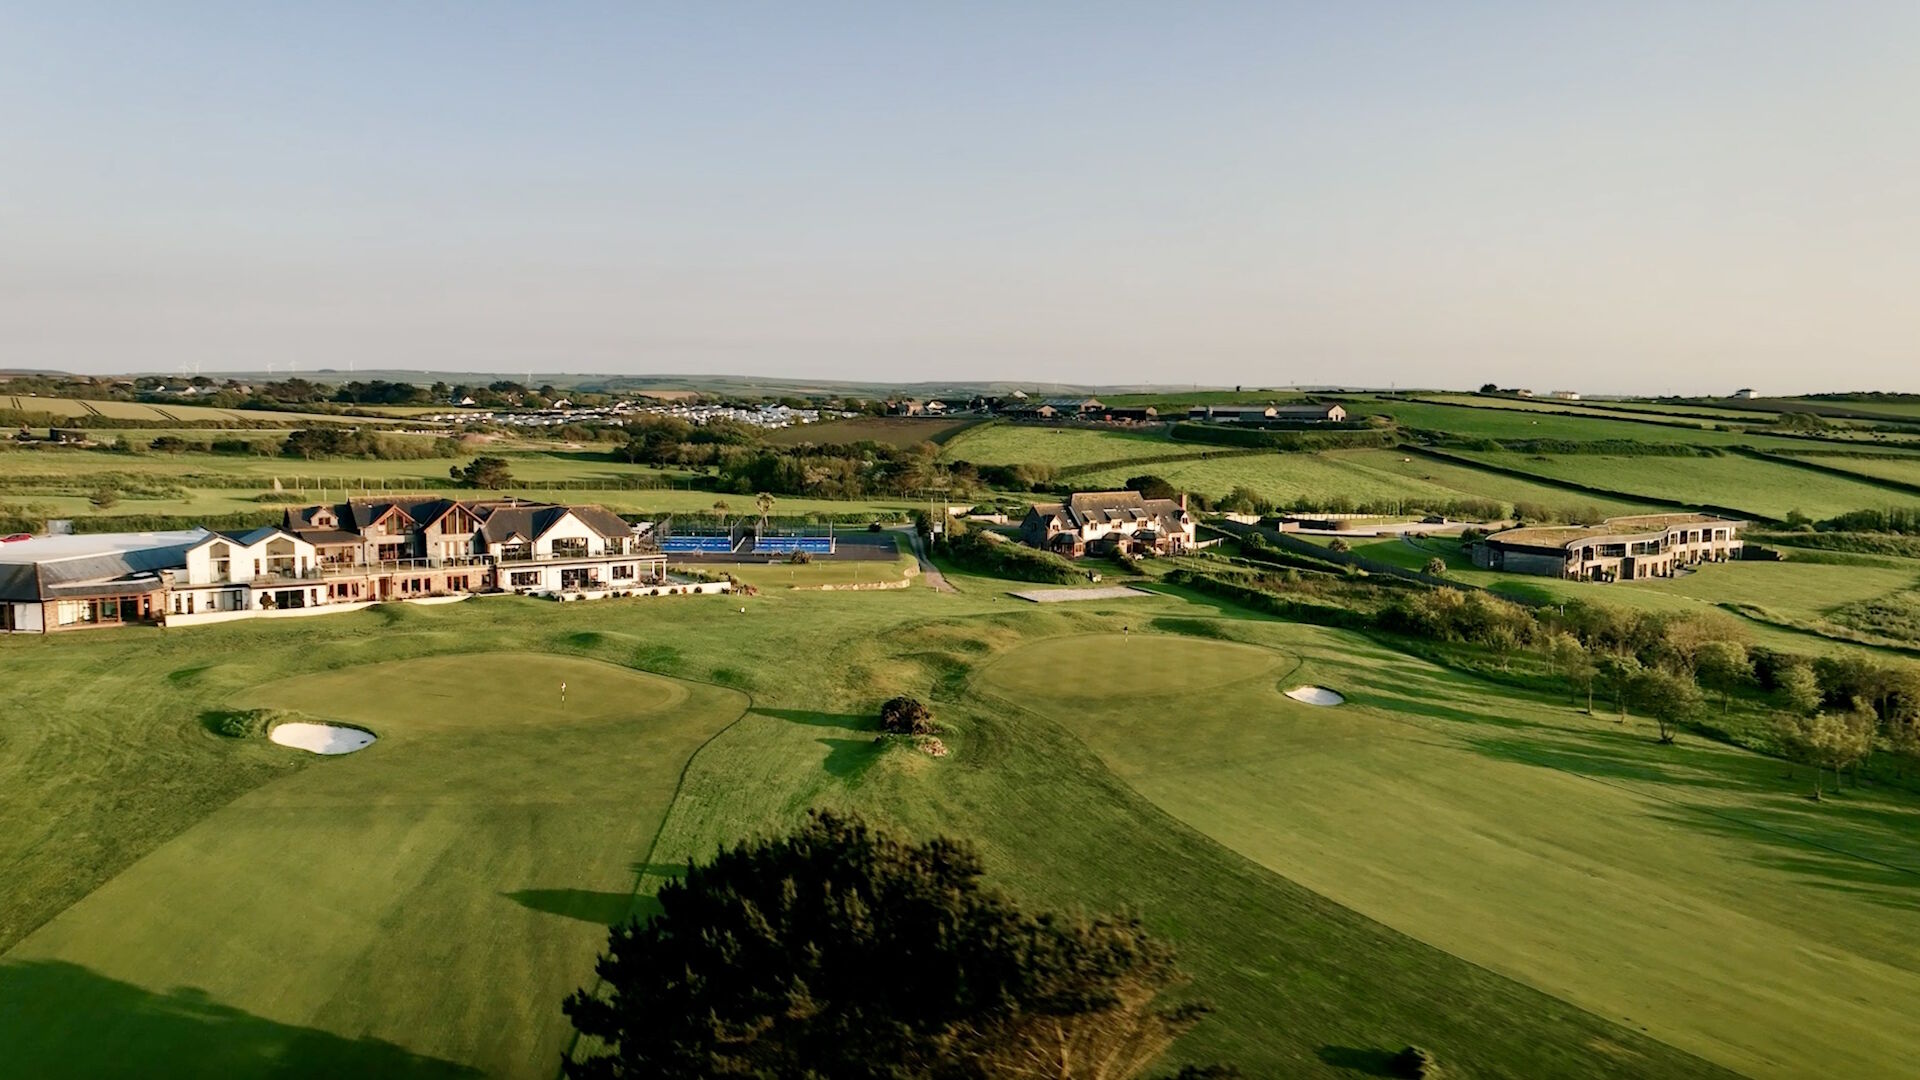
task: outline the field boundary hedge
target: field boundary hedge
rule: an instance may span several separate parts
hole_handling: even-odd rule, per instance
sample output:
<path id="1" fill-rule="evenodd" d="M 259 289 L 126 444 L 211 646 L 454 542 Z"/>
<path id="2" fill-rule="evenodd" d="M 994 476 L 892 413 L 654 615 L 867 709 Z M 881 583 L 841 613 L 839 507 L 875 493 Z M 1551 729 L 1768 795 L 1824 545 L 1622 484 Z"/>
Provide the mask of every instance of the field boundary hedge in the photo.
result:
<path id="1" fill-rule="evenodd" d="M 1057 468 L 1054 472 L 1056 479 L 1063 480 L 1112 469 L 1127 469 L 1136 466 L 1148 466 L 1177 463 L 1260 456 L 1277 452 L 1268 449 L 1252 448 L 1152 455 L 1147 457 L 1116 459 Z"/>
<path id="2" fill-rule="evenodd" d="M 1874 476 L 1787 455 L 1775 454 L 1748 447 L 1734 447 L 1735 452 L 1747 457 L 1865 483 L 1909 495 L 1920 495 L 1920 485 L 1888 478 Z"/>
<path id="3" fill-rule="evenodd" d="M 1182 421 L 1171 425 L 1169 436 L 1176 441 L 1226 446 L 1249 447 L 1282 452 L 1362 448 L 1388 448 L 1398 436 L 1394 431 L 1373 428 L 1329 431 L 1318 425 L 1311 429 L 1298 431 L 1285 431 L 1262 428 L 1239 428 Z"/>
<path id="4" fill-rule="evenodd" d="M 1522 470 L 1480 461 L 1415 444 L 1403 443 L 1399 448 L 1407 453 L 1417 454 L 1450 464 L 1471 468 L 1494 474 L 1606 498 L 1672 508 L 1676 510 L 1705 512 L 1767 524 L 1780 524 L 1779 519 L 1745 510 L 1709 504 L 1694 504 L 1672 499 L 1599 487 L 1540 475 Z"/>

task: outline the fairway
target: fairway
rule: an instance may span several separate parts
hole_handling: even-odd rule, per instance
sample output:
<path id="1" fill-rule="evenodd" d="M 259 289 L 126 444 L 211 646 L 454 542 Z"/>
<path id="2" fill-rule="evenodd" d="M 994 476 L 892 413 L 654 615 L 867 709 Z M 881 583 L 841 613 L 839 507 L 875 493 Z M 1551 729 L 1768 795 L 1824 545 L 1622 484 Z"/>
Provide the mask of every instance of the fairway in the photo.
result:
<path id="1" fill-rule="evenodd" d="M 1820 808 L 1795 797 L 1773 761 L 1699 740 L 1657 748 L 1646 730 L 1593 720 L 1555 703 L 1520 699 L 1338 632 L 1277 624 L 1265 638 L 1305 659 L 1293 680 L 1341 688 L 1349 704 L 1334 710 L 1289 702 L 1271 681 L 1240 680 L 1196 698 L 1178 672 L 1197 664 L 1231 672 L 1247 671 L 1246 646 L 1191 639 L 1166 651 L 1180 665 L 1156 694 L 1124 650 L 1145 643 L 1102 637 L 1024 646 L 984 671 L 979 686 L 1067 723 L 1123 779 L 1176 817 L 1256 862 L 1411 936 L 1753 1077 L 1885 1076 L 1920 1035 L 1920 1021 L 1906 1004 L 1920 999 L 1920 928 L 1912 920 L 1920 878 L 1920 818 L 1906 802 L 1858 793 Z M 1086 688 L 1124 685 L 1140 698 L 1129 708 L 1086 707 Z M 1052 694 L 1043 671 L 1077 665 Z"/>
<path id="2" fill-rule="evenodd" d="M 1188 693 L 1199 694 L 1253 680 L 1282 668 L 1288 659 L 1275 651 L 1239 644 L 1159 634 L 1097 634 L 1054 639 L 1018 649 L 989 667 L 983 675 L 994 689 L 1010 696 L 1078 701 Z"/>
<path id="3" fill-rule="evenodd" d="M 743 695 L 572 657 L 499 653 L 425 658 L 343 668 L 276 681 L 237 695 L 234 706 L 279 708 L 366 726 L 380 741 L 352 755 L 322 761 L 256 789 L 205 818 L 45 925 L 0 960 L 0 1043 L 22 1075 L 451 1075 L 466 1067 L 495 1076 L 549 1077 L 570 1032 L 557 1002 L 588 979 L 607 924 L 627 915 L 636 876 L 690 754 L 745 709 Z M 216 1018 L 247 1034 L 222 1041 Z M 184 1018 L 204 1013 L 208 1031 Z"/>

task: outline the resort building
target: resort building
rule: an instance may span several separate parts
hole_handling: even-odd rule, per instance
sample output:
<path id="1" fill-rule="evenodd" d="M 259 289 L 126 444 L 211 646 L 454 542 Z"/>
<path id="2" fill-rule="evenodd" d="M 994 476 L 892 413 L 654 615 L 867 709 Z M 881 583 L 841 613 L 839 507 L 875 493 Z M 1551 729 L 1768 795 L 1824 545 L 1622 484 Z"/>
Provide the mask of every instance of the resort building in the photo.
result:
<path id="1" fill-rule="evenodd" d="M 1472 559 L 1479 568 L 1590 581 L 1625 581 L 1672 576 L 1677 569 L 1707 562 L 1722 562 L 1740 558 L 1743 546 L 1738 534 L 1746 522 L 1704 514 L 1678 513 L 1617 517 L 1593 526 L 1542 526 L 1513 529 L 1494 534 L 1473 545 Z"/>
<path id="2" fill-rule="evenodd" d="M 183 625 L 250 617 L 354 610 L 375 602 L 455 599 L 483 592 L 513 592 L 562 598 L 728 591 L 727 582 L 668 581 L 665 556 L 653 539 L 602 507 L 487 500 L 415 499 L 359 500 L 287 510 L 283 524 L 241 532 L 206 531 L 37 537 L 0 544 L 0 632 L 47 632 L 72 628 L 140 623 Z"/>
<path id="3" fill-rule="evenodd" d="M 377 600 L 489 590 L 524 592 L 603 591 L 664 582 L 666 557 L 617 515 L 600 507 L 528 503 L 515 500 L 462 500 L 425 498 L 408 500 L 357 500 L 288 510 L 284 530 L 313 543 L 322 577 L 336 579 L 336 600 L 367 599 Z"/>
<path id="4" fill-rule="evenodd" d="M 1186 510 L 1185 499 L 1146 499 L 1137 491 L 1075 493 L 1060 503 L 1032 504 L 1021 525 L 1021 540 L 1029 546 L 1071 557 L 1119 550 L 1128 553 L 1177 554 L 1191 549 L 1195 541 L 1195 522 Z"/>
<path id="5" fill-rule="evenodd" d="M 160 622 L 166 605 L 166 569 L 183 565 L 187 551 L 212 534 L 201 528 L 187 531 L 37 537 L 0 544 L 0 633 L 42 633 L 89 627 Z"/>

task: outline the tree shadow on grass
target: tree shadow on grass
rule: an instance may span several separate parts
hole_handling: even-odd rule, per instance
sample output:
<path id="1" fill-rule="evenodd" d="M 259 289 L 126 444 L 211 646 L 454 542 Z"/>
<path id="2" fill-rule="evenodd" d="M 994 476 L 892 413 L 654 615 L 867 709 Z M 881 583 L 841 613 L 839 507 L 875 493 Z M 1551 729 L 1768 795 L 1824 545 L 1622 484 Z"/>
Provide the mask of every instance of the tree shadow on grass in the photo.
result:
<path id="1" fill-rule="evenodd" d="M 1391 1066 L 1396 1054 L 1392 1051 L 1328 1045 L 1320 1048 L 1315 1054 L 1322 1062 L 1333 1068 L 1375 1077 L 1391 1077 L 1396 1075 Z"/>
<path id="2" fill-rule="evenodd" d="M 830 775 L 843 779 L 857 778 L 877 759 L 879 749 L 871 739 L 845 739 L 823 738 L 818 741 L 828 747 L 829 751 L 822 765 Z"/>
<path id="3" fill-rule="evenodd" d="M 800 725 L 855 730 L 878 730 L 878 718 L 874 715 L 839 713 L 757 707 L 749 710 L 749 715 L 759 715 Z"/>
<path id="4" fill-rule="evenodd" d="M 159 993 L 106 977 L 77 965 L 54 960 L 0 963 L 0 1038 L 6 1074 L 43 1079 L 123 1077 L 151 1080 L 210 1076 L 280 1080 L 307 1077 L 376 1076 L 418 1080 L 481 1076 L 478 1069 L 418 1054 L 388 1042 L 368 1038 L 352 1039 L 324 1031 L 279 1023 L 212 1000 L 201 990 L 185 988 Z"/>
<path id="5" fill-rule="evenodd" d="M 500 894 L 531 910 L 609 927 L 635 919 L 644 922 L 649 920 L 661 910 L 655 897 L 627 892 L 597 891 L 577 889 L 524 889 Z"/>

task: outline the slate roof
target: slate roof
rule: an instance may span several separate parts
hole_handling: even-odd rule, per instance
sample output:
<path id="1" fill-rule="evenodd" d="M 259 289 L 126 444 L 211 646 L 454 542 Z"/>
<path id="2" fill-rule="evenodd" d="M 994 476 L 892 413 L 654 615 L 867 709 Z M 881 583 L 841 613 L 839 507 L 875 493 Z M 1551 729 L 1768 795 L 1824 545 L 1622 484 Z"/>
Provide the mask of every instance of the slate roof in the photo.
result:
<path id="1" fill-rule="evenodd" d="M 66 596 L 99 595 L 146 591 L 160 587 L 159 570 L 184 567 L 186 551 L 211 535 L 206 529 L 185 531 L 37 538 L 0 547 L 0 600 L 32 602 Z"/>

